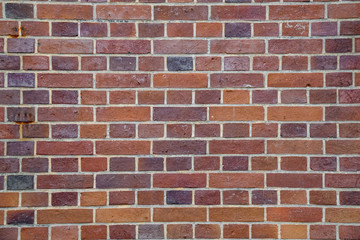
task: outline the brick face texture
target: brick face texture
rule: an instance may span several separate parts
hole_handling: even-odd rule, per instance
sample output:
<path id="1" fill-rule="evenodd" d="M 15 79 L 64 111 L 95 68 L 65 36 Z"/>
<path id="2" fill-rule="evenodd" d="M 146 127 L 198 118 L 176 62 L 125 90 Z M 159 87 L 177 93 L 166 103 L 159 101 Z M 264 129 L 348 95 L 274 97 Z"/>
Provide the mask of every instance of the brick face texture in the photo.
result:
<path id="1" fill-rule="evenodd" d="M 287 0 L 32 0 L 15 1 L 5 0 L 0 2 L 0 240 L 67 239 L 75 240 L 110 239 L 360 239 L 360 5 L 359 1 Z"/>

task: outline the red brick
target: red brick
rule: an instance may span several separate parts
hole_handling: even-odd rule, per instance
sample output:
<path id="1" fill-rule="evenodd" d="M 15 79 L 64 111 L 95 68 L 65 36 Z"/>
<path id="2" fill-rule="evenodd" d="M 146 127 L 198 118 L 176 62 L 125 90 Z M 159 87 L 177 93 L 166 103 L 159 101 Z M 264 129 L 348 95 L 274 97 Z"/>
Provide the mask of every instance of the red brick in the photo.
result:
<path id="1" fill-rule="evenodd" d="M 93 53 L 93 41 L 91 40 L 87 40 L 67 39 L 39 39 L 38 42 L 38 52 L 41 53 L 67 54 L 89 54 Z"/>
<path id="2" fill-rule="evenodd" d="M 328 6 L 328 17 L 331 18 L 339 19 L 354 18 L 359 18 L 360 16 L 360 4 L 355 3 L 353 4 L 332 4 Z"/>
<path id="3" fill-rule="evenodd" d="M 340 226 L 339 229 L 339 233 L 340 239 L 355 239 L 360 238 L 360 230 L 359 226 Z"/>
<path id="4" fill-rule="evenodd" d="M 322 216 L 322 209 L 320 208 L 308 207 L 299 208 L 293 207 L 271 207 L 267 208 L 267 217 L 268 221 L 283 222 L 321 222 Z"/>
<path id="5" fill-rule="evenodd" d="M 260 120 L 264 120 L 264 110 L 262 106 L 247 106 L 231 107 L 228 106 L 224 107 L 210 107 L 209 114 L 211 122 L 212 121 L 247 121 Z"/>
<path id="6" fill-rule="evenodd" d="M 311 25 L 311 35 L 314 36 L 333 36 L 337 35 L 337 23 L 335 22 L 312 22 Z"/>
<path id="7" fill-rule="evenodd" d="M 78 74 L 56 73 L 39 73 L 37 77 L 38 83 L 38 87 L 55 88 L 88 88 L 88 87 L 92 88 L 93 86 L 92 74 Z"/>
<path id="8" fill-rule="evenodd" d="M 150 48 L 151 48 L 149 40 L 97 40 L 96 45 L 96 52 L 102 54 L 100 53 L 115 54 L 130 54 L 128 53 L 137 54 L 143 54 L 150 53 Z"/>
<path id="9" fill-rule="evenodd" d="M 254 32 L 254 36 L 279 36 L 279 27 L 278 23 L 255 23 L 253 24 Z"/>
<path id="10" fill-rule="evenodd" d="M 96 87 L 99 88 L 135 88 L 150 87 L 150 75 L 146 74 L 120 74 L 104 73 L 100 73 L 96 75 Z"/>
<path id="11" fill-rule="evenodd" d="M 302 190 L 282 190 L 280 193 L 281 204 L 298 204 L 298 205 L 307 203 L 307 195 L 306 191 Z"/>
<path id="12" fill-rule="evenodd" d="M 266 11 L 264 6 L 212 6 L 211 9 L 211 19 L 216 20 L 265 20 Z"/>
<path id="13" fill-rule="evenodd" d="M 111 37 L 135 37 L 136 35 L 136 31 L 135 24 L 133 23 L 110 23 L 110 33 Z"/>
<path id="14" fill-rule="evenodd" d="M 48 228 L 46 227 L 29 227 L 27 228 L 22 228 L 20 232 L 21 239 L 23 239 L 36 240 L 34 239 L 44 240 L 48 239 Z"/>
<path id="15" fill-rule="evenodd" d="M 222 35 L 222 24 L 220 23 L 215 23 L 213 22 L 209 23 L 203 22 L 200 22 L 196 23 L 196 36 L 199 37 L 221 37 Z"/>
<path id="16" fill-rule="evenodd" d="M 32 192 L 23 192 L 21 196 L 21 206 L 26 207 L 44 207 L 48 206 L 48 193 Z"/>
<path id="17" fill-rule="evenodd" d="M 105 23 L 81 23 L 80 28 L 80 33 L 81 37 L 106 37 L 107 35 L 107 24 Z"/>
<path id="18" fill-rule="evenodd" d="M 67 142 L 45 141 L 40 141 L 38 142 L 37 143 L 37 148 L 36 150 L 37 154 L 42 155 L 79 155 L 77 154 L 84 155 L 92 155 L 93 153 L 93 146 L 92 142 L 88 141 L 81 141 Z"/>
<path id="19" fill-rule="evenodd" d="M 264 40 L 251 40 L 245 39 L 247 40 L 211 40 L 210 43 L 210 53 L 217 53 L 236 54 L 248 54 L 265 53 L 265 44 Z"/>
<path id="20" fill-rule="evenodd" d="M 281 168 L 282 170 L 291 171 L 306 171 L 307 169 L 307 161 L 306 157 L 281 157 Z"/>
<path id="21" fill-rule="evenodd" d="M 69 226 L 55 226 L 51 228 L 51 239 L 58 240 L 63 240 L 66 235 L 66 238 L 70 240 L 74 240 L 78 239 L 78 228 L 77 226 L 73 226 L 67 225 Z"/>
<path id="22" fill-rule="evenodd" d="M 320 19 L 324 18 L 325 10 L 325 9 L 324 5 L 282 5 L 284 6 L 278 5 L 272 5 L 269 9 L 269 17 L 270 19 L 279 20 L 296 20 L 307 19 L 305 20 L 314 19 Z"/>
<path id="23" fill-rule="evenodd" d="M 150 209 L 146 208 L 117 208 L 115 209 L 109 208 L 105 209 L 97 209 L 95 219 L 97 223 L 117 223 L 144 222 L 149 222 L 150 220 Z"/>
<path id="24" fill-rule="evenodd" d="M 260 188 L 264 187 L 264 175 L 259 173 L 211 173 L 209 177 L 209 183 L 210 187 L 219 188 Z"/>
<path id="25" fill-rule="evenodd" d="M 249 227 L 248 225 L 240 224 L 227 224 L 223 226 L 223 232 L 224 238 L 229 238 L 233 239 L 242 238 L 249 238 Z"/>
<path id="26" fill-rule="evenodd" d="M 138 24 L 139 34 L 138 32 L 139 37 L 144 38 L 148 38 L 148 37 L 152 38 L 157 37 L 163 37 L 164 35 L 164 24 L 158 23 L 140 23 Z"/>
<path id="27" fill-rule="evenodd" d="M 144 154 L 150 154 L 150 142 L 148 141 L 97 141 L 96 144 L 96 152 L 97 154 L 108 155 L 125 155 Z"/>
<path id="28" fill-rule="evenodd" d="M 137 5 L 98 5 L 96 8 L 96 17 L 100 19 L 115 20 L 150 20 L 151 18 L 151 7 L 145 5 L 141 6 Z"/>
<path id="29" fill-rule="evenodd" d="M 158 173 L 160 174 L 154 174 L 153 179 L 153 186 L 159 188 L 194 188 L 205 187 L 206 185 L 206 175 L 204 174 L 177 174 L 173 173 L 163 174 Z"/>
<path id="30" fill-rule="evenodd" d="M 102 239 L 107 239 L 107 227 L 104 225 L 89 225 L 85 226 L 81 226 L 81 239 L 83 240 Z"/>
<path id="31" fill-rule="evenodd" d="M 155 6 L 154 11 L 154 19 L 157 20 L 207 20 L 208 18 L 208 8 L 205 6 Z"/>
<path id="32" fill-rule="evenodd" d="M 84 20 L 88 20 L 93 18 L 93 7 L 90 5 L 73 5 L 43 4 L 38 4 L 37 7 L 37 17 L 41 19 L 69 19 Z"/>
<path id="33" fill-rule="evenodd" d="M 40 189 L 83 189 L 92 188 L 93 186 L 93 176 L 91 175 L 39 175 L 37 181 L 37 188 Z"/>
<path id="34" fill-rule="evenodd" d="M 326 222 L 345 223 L 359 223 L 360 221 L 359 209 L 351 208 L 329 208 L 325 210 L 325 220 Z"/>
<path id="35" fill-rule="evenodd" d="M 308 174 L 286 173 L 268 173 L 267 176 L 267 186 L 270 187 L 278 187 L 299 188 L 317 188 L 322 187 L 322 178 L 321 174 Z"/>
<path id="36" fill-rule="evenodd" d="M 220 158 L 218 157 L 209 156 L 205 156 L 203 157 L 195 157 L 194 160 L 194 170 L 198 171 L 207 170 L 209 171 L 214 170 L 219 170 L 220 168 Z"/>
<path id="37" fill-rule="evenodd" d="M 153 213 L 154 222 L 194 222 L 205 221 L 206 219 L 206 209 L 204 208 L 186 208 L 180 207 L 178 208 L 154 208 L 154 215 Z"/>
<path id="38" fill-rule="evenodd" d="M 139 205 L 163 205 L 164 203 L 164 192 L 162 191 L 139 191 L 137 195 Z"/>
<path id="39" fill-rule="evenodd" d="M 288 22 L 282 24 L 282 35 L 285 36 L 308 36 L 309 34 L 309 23 L 299 22 Z"/>
<path id="40" fill-rule="evenodd" d="M 219 238 L 221 234 L 221 230 L 219 225 L 213 224 L 199 224 L 195 225 L 195 237 L 199 239 L 205 238 L 208 239 L 217 239 Z"/>
<path id="41" fill-rule="evenodd" d="M 216 207 L 214 208 L 210 208 L 209 211 L 209 215 L 210 221 L 217 222 L 260 222 L 264 221 L 264 209 L 259 207 L 224 207 L 218 208 L 220 207 Z"/>
<path id="42" fill-rule="evenodd" d="M 278 238 L 278 226 L 274 224 L 254 224 L 256 225 L 252 225 L 252 237 L 255 238 Z"/>
<path id="43" fill-rule="evenodd" d="M 170 37 L 193 37 L 193 24 L 191 23 L 168 23 L 167 26 L 167 36 Z"/>
<path id="44" fill-rule="evenodd" d="M 140 72 L 141 71 L 160 71 L 164 70 L 164 58 L 162 57 L 149 57 L 145 56 L 143 57 L 139 57 L 138 63 Z"/>
<path id="45" fill-rule="evenodd" d="M 57 210 L 49 209 L 39 210 L 37 212 L 37 223 L 40 224 L 44 224 L 65 223 L 91 223 L 92 221 L 93 210 L 91 209 L 61 209 Z"/>
<path id="46" fill-rule="evenodd" d="M 30 36 L 49 36 L 49 24 L 48 22 L 32 21 L 24 21 L 22 22 L 21 23 L 21 34 L 23 37 Z"/>
<path id="47" fill-rule="evenodd" d="M 153 79 L 154 85 L 154 87 L 161 88 L 203 88 L 208 86 L 208 81 L 207 76 L 206 74 L 198 73 L 187 73 L 183 74 L 173 73 L 165 73 L 163 74 L 155 74 Z"/>
<path id="48" fill-rule="evenodd" d="M 193 236 L 193 232 L 192 225 L 190 224 L 168 224 L 167 227 L 167 237 L 170 239 L 191 239 Z"/>
<path id="49" fill-rule="evenodd" d="M 207 53 L 208 44 L 207 41 L 203 40 L 154 40 L 154 53 L 157 54 L 196 54 Z"/>
<path id="50" fill-rule="evenodd" d="M 287 54 L 291 53 L 296 54 L 314 54 L 318 53 L 318 54 L 322 52 L 322 41 L 318 39 L 301 40 L 297 39 L 272 39 L 270 40 L 269 41 L 269 53 L 282 54 Z"/>

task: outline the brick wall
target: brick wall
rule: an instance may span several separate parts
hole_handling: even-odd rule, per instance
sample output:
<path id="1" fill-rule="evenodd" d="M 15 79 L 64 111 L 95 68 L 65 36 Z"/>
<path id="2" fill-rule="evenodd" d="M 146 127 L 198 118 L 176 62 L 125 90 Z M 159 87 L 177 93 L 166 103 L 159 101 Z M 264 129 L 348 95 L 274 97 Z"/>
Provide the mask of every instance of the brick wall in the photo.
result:
<path id="1" fill-rule="evenodd" d="M 0 240 L 85 239 L 242 239 L 360 239 L 360 4 L 356 1 L 298 0 L 163 0 L 5 0 L 0 3 L 0 165 Z"/>

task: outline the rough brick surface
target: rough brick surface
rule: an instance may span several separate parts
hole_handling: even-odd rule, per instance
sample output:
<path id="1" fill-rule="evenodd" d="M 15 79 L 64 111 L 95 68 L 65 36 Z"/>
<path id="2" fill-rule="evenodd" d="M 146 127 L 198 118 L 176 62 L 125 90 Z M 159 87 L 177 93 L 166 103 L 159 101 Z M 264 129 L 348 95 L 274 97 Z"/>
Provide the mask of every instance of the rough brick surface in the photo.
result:
<path id="1" fill-rule="evenodd" d="M 1 0 L 0 5 L 0 240 L 67 239 L 71 240 L 114 239 L 360 239 L 360 1 L 354 0 Z"/>

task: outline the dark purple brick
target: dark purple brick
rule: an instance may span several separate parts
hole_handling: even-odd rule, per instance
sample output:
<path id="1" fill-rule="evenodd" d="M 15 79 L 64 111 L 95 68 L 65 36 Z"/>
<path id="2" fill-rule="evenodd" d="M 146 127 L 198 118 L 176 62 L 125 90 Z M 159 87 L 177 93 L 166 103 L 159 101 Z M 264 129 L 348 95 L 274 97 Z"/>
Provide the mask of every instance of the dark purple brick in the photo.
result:
<path id="1" fill-rule="evenodd" d="M 34 224 L 34 210 L 9 210 L 11 211 L 7 211 L 7 224 L 13 225 L 28 224 Z"/>
<path id="2" fill-rule="evenodd" d="M 296 123 L 289 123 L 285 124 L 282 124 L 281 127 L 281 137 L 291 137 L 289 138 L 296 137 L 306 137 L 307 135 L 307 128 L 306 124 Z"/>
<path id="3" fill-rule="evenodd" d="M 76 206 L 77 204 L 77 193 L 75 192 L 60 192 L 58 193 L 52 193 L 52 206 Z"/>
<path id="4" fill-rule="evenodd" d="M 31 73 L 9 73 L 8 76 L 8 87 L 26 87 L 31 88 L 35 87 L 35 74 Z"/>
<path id="5" fill-rule="evenodd" d="M 136 134 L 136 128 L 135 124 L 110 124 L 110 137 L 113 138 L 135 138 Z"/>
<path id="6" fill-rule="evenodd" d="M 154 107 L 153 119 L 156 121 L 205 121 L 207 118 L 207 109 L 204 107 Z"/>
<path id="7" fill-rule="evenodd" d="M 57 56 L 53 56 L 52 59 L 52 66 L 53 70 L 78 70 L 78 58 L 76 57 L 69 57 Z"/>
<path id="8" fill-rule="evenodd" d="M 248 157 L 244 156 L 227 156 L 223 157 L 223 170 L 226 171 L 243 171 L 248 170 Z"/>
<path id="9" fill-rule="evenodd" d="M 57 125 L 53 125 L 52 128 L 52 138 L 77 138 L 78 136 L 78 126 L 75 124 L 61 124 Z"/>
<path id="10" fill-rule="evenodd" d="M 33 4 L 13 3 L 6 3 L 5 8 L 5 14 L 7 18 L 17 19 L 32 18 L 34 17 L 34 9 Z"/>
<path id="11" fill-rule="evenodd" d="M 277 90 L 254 90 L 252 94 L 252 99 L 253 103 L 266 104 L 274 104 L 278 102 L 278 95 Z"/>
<path id="12" fill-rule="evenodd" d="M 277 204 L 277 191 L 273 190 L 254 190 L 252 193 L 252 204 L 259 205 Z"/>
<path id="13" fill-rule="evenodd" d="M 351 52 L 352 50 L 352 39 L 326 39 L 325 45 L 325 49 L 327 53 L 342 53 Z"/>
<path id="14" fill-rule="evenodd" d="M 249 23 L 225 23 L 225 37 L 236 37 L 234 38 L 241 37 L 250 37 L 251 35 L 251 24 Z"/>
<path id="15" fill-rule="evenodd" d="M 340 56 L 340 69 L 343 70 L 356 70 L 360 69 L 360 55 L 350 55 L 348 56 Z"/>
<path id="16" fill-rule="evenodd" d="M 339 102 L 342 103 L 360 103 L 360 89 L 349 89 L 347 90 L 340 90 L 339 93 Z"/>
<path id="17" fill-rule="evenodd" d="M 49 166 L 48 159 L 46 158 L 23 158 L 22 161 L 22 172 L 32 172 L 37 173 L 44 172 L 48 172 Z"/>
<path id="18" fill-rule="evenodd" d="M 7 142 L 7 155 L 10 156 L 30 156 L 34 155 L 34 142 L 30 141 L 23 141 L 19 142 Z"/>
<path id="19" fill-rule="evenodd" d="M 7 48 L 9 53 L 34 53 L 35 49 L 35 39 L 25 38 L 9 38 L 7 41 Z"/>
<path id="20" fill-rule="evenodd" d="M 167 191 L 166 196 L 166 200 L 167 204 L 191 204 L 192 202 L 192 192 L 190 191 Z"/>
<path id="21" fill-rule="evenodd" d="M 198 205 L 219 205 L 221 196 L 220 195 L 220 191 L 216 190 L 199 190 L 195 192 L 195 204 Z"/>
<path id="22" fill-rule="evenodd" d="M 340 192 L 340 204 L 343 205 L 360 205 L 360 191 L 348 191 L 344 192 Z"/>
<path id="23" fill-rule="evenodd" d="M 7 109 L 7 113 L 8 121 L 15 122 L 34 122 L 35 120 L 35 108 L 31 107 L 10 107 Z"/>
<path id="24" fill-rule="evenodd" d="M 74 22 L 53 22 L 52 25 L 52 35 L 55 36 L 71 36 L 73 37 L 78 36 L 78 23 Z"/>
<path id="25" fill-rule="evenodd" d="M 156 154 L 162 154 L 166 155 L 175 154 L 175 155 L 182 154 L 205 154 L 206 152 L 206 143 L 205 141 L 197 140 L 178 140 L 180 141 L 172 140 L 165 140 L 161 141 L 154 141 L 153 146 L 153 153 Z"/>
<path id="26" fill-rule="evenodd" d="M 106 37 L 107 35 L 107 24 L 105 23 L 81 23 L 80 28 L 80 33 L 82 37 Z"/>
<path id="27" fill-rule="evenodd" d="M 315 138 L 336 138 L 337 134 L 337 129 L 336 124 L 330 123 L 323 123 L 325 124 L 319 123 L 321 124 L 311 124 L 310 127 L 310 137 Z"/>
<path id="28" fill-rule="evenodd" d="M 219 104 L 221 100 L 221 91 L 217 90 L 199 90 L 195 92 L 195 103 L 198 104 Z"/>
<path id="29" fill-rule="evenodd" d="M 114 158 L 110 158 L 110 171 L 135 171 L 135 158 L 127 157 L 112 157 Z"/>
<path id="30" fill-rule="evenodd" d="M 333 36 L 337 35 L 337 22 L 313 22 L 311 25 L 311 32 L 312 36 Z"/>
<path id="31" fill-rule="evenodd" d="M 30 190 L 34 189 L 34 176 L 30 175 L 10 175 L 8 176 L 7 177 L 7 190 Z"/>
<path id="32" fill-rule="evenodd" d="M 162 158 L 139 158 L 138 166 L 138 170 L 141 171 L 162 171 L 164 168 L 164 159 Z"/>
<path id="33" fill-rule="evenodd" d="M 310 160 L 310 168 L 315 171 L 336 171 L 337 165 L 337 161 L 335 157 L 311 157 Z"/>
<path id="34" fill-rule="evenodd" d="M 154 224 L 150 225 L 145 224 L 147 225 L 139 225 L 138 229 L 139 233 L 139 239 L 163 239 L 164 237 L 164 226 L 162 225 Z"/>
<path id="35" fill-rule="evenodd" d="M 107 189 L 114 188 L 150 188 L 150 181 L 151 175 L 149 174 L 99 174 L 101 175 L 97 175 L 96 182 L 96 187 L 99 188 L 104 189 L 109 188 Z"/>
<path id="36" fill-rule="evenodd" d="M 12 56 L 0 55 L 0 70 L 19 70 L 20 68 L 20 57 L 18 56 Z"/>
<path id="37" fill-rule="evenodd" d="M 19 172 L 19 159 L 15 158 L 0 158 L 0 173 L 14 173 Z"/>
<path id="38" fill-rule="evenodd" d="M 78 102 L 78 93 L 77 91 L 63 90 L 53 90 L 52 93 L 52 103 L 55 104 L 77 104 Z"/>
<path id="39" fill-rule="evenodd" d="M 193 69 L 193 58 L 191 57 L 167 57 L 167 65 L 168 71 L 192 71 Z"/>
<path id="40" fill-rule="evenodd" d="M 225 123 L 223 126 L 223 137 L 228 138 L 236 138 L 245 137 L 249 137 L 249 124 L 245 123 Z"/>
<path id="41" fill-rule="evenodd" d="M 189 157 L 168 157 L 166 160 L 166 170 L 169 171 L 179 171 L 190 170 L 192 167 L 192 159 Z"/>
<path id="42" fill-rule="evenodd" d="M 352 73 L 348 72 L 336 72 L 332 73 L 327 73 L 326 76 L 326 86 L 331 87 L 347 87 L 351 85 L 352 85 Z"/>
<path id="43" fill-rule="evenodd" d="M 136 58 L 134 57 L 110 57 L 110 70 L 115 71 L 132 71 L 136 70 Z"/>
<path id="44" fill-rule="evenodd" d="M 23 103 L 26 104 L 48 104 L 49 102 L 49 91 L 47 90 L 31 90 L 27 91 L 23 91 Z"/>
<path id="45" fill-rule="evenodd" d="M 19 104 L 20 102 L 20 91 L 18 90 L 0 90 L 0 104 Z"/>
<path id="46" fill-rule="evenodd" d="M 314 70 L 335 70 L 337 67 L 337 57 L 335 56 L 315 56 L 311 57 L 311 69 Z"/>

